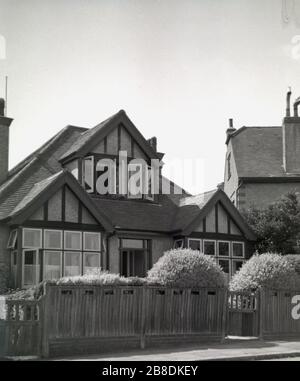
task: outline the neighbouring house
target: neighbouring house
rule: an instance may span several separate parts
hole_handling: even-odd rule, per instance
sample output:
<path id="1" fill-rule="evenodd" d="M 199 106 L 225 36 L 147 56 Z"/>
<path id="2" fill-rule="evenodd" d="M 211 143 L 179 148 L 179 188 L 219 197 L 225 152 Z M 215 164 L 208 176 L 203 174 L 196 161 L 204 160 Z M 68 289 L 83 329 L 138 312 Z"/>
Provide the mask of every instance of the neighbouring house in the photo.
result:
<path id="1" fill-rule="evenodd" d="M 244 126 L 237 130 L 233 126 L 232 118 L 228 129 L 226 142 L 227 148 L 225 166 L 224 191 L 230 199 L 239 210 L 246 209 L 252 206 L 259 207 L 264 207 L 271 203 L 290 191 L 295 191 L 300 192 L 300 118 L 298 115 L 298 106 L 300 102 L 300 97 L 295 101 L 293 117 L 291 115 L 290 104 L 291 92 L 289 91 L 287 95 L 287 100 L 286 115 L 283 120 L 282 126 L 254 127 L 248 127 Z"/>
<path id="2" fill-rule="evenodd" d="M 46 279 L 85 274 L 88 270 L 100 268 L 127 276 L 143 276 L 166 250 L 182 246 L 203 250 L 205 254 L 214 256 L 230 277 L 252 253 L 255 236 L 224 192 L 220 189 L 200 195 L 193 196 L 184 191 L 178 195 L 174 190 L 181 189 L 171 182 L 171 194 L 165 194 L 161 191 L 163 183 L 168 181 L 162 175 L 159 167 L 159 194 L 152 194 L 151 175 L 148 179 L 149 192 L 145 194 L 135 193 L 128 190 L 123 194 L 101 191 L 107 187 L 107 181 L 101 182 L 101 175 L 108 172 L 101 164 L 104 159 L 116 163 L 116 172 L 121 171 L 119 151 L 127 151 L 128 174 L 137 170 L 131 159 L 143 159 L 150 168 L 151 160 L 162 160 L 163 154 L 157 151 L 157 138 L 146 140 L 123 110 L 91 129 L 73 126 L 65 127 L 46 143 L 9 171 L 8 160 L 9 130 L 12 120 L 4 115 L 3 100 L 0 110 L 0 267 L 0 276 L 4 276 L 4 268 L 9 268 L 9 287 L 28 287 Z M 117 182 L 114 190 L 122 186 Z"/>

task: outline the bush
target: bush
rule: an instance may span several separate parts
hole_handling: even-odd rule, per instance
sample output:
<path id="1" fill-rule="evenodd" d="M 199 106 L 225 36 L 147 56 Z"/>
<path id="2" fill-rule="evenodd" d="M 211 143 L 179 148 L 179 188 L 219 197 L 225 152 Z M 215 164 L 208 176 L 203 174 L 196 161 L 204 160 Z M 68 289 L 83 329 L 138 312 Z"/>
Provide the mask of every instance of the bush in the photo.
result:
<path id="1" fill-rule="evenodd" d="M 139 286 L 145 284 L 146 280 L 144 278 L 134 277 L 124 277 L 114 273 L 110 273 L 107 271 L 96 270 L 82 276 L 78 276 L 64 277 L 57 280 L 52 281 L 48 281 L 48 283 L 59 285 L 95 285 L 118 286 L 122 285 L 127 286 Z"/>
<path id="2" fill-rule="evenodd" d="M 298 275 L 300 275 L 300 255 L 295 255 L 289 254 L 291 255 L 286 255 L 285 258 L 292 263 Z"/>
<path id="3" fill-rule="evenodd" d="M 233 276 L 229 286 L 231 291 L 254 291 L 260 288 L 279 289 L 300 289 L 300 278 L 295 270 L 295 266 L 285 257 L 278 254 L 266 253 L 267 254 L 255 255 L 243 265 L 241 269 Z"/>
<path id="4" fill-rule="evenodd" d="M 197 251 L 189 249 L 175 249 L 166 252 L 158 261 L 148 273 L 147 281 L 167 286 L 184 287 L 196 288 L 201 287 L 224 287 L 226 284 L 225 275 L 220 266 L 216 264 L 214 259 Z"/>

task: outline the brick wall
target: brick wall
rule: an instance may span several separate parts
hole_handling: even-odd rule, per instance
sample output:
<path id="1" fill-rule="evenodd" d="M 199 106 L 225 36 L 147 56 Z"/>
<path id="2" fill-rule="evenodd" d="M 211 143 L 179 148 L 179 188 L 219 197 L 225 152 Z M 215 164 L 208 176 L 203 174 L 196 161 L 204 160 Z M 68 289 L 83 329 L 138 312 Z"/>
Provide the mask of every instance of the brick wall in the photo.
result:
<path id="1" fill-rule="evenodd" d="M 259 208 L 264 207 L 277 200 L 282 196 L 290 191 L 296 191 L 300 193 L 300 183 L 275 183 L 271 184 L 257 183 L 249 183 L 240 188 L 238 198 L 238 207 L 240 210 L 249 208 L 251 206 L 255 206 Z"/>

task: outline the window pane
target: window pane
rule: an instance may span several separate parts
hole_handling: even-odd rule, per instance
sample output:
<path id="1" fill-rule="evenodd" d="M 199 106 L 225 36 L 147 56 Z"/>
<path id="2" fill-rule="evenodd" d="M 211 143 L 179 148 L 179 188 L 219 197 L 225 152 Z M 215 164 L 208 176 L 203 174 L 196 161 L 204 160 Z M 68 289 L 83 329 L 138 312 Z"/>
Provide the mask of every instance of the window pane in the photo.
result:
<path id="1" fill-rule="evenodd" d="M 243 265 L 243 261 L 233 261 L 233 266 L 232 273 L 235 274 Z"/>
<path id="2" fill-rule="evenodd" d="M 174 242 L 174 246 L 175 250 L 177 248 L 182 248 L 183 246 L 183 240 L 178 240 Z"/>
<path id="3" fill-rule="evenodd" d="M 81 260 L 81 253 L 79 252 L 65 252 L 65 262 L 64 275 L 66 276 L 70 276 L 81 275 L 81 264 L 80 266 Z"/>
<path id="4" fill-rule="evenodd" d="M 23 232 L 23 247 L 33 247 L 40 248 L 41 246 L 41 230 L 35 229 L 24 229 Z"/>
<path id="5" fill-rule="evenodd" d="M 201 241 L 199 240 L 195 240 L 189 239 L 188 242 L 189 248 L 193 249 L 191 250 L 196 250 L 201 251 Z"/>
<path id="6" fill-rule="evenodd" d="M 244 256 L 243 251 L 243 243 L 239 242 L 233 242 L 232 245 L 233 256 L 236 257 L 242 257 Z"/>
<path id="7" fill-rule="evenodd" d="M 218 246 L 219 250 L 218 255 L 221 256 L 229 256 L 229 242 L 218 242 Z"/>
<path id="8" fill-rule="evenodd" d="M 16 247 L 17 235 L 17 230 L 14 230 L 10 232 L 10 234 L 7 246 L 9 248 L 14 248 Z"/>
<path id="9" fill-rule="evenodd" d="M 84 253 L 84 274 L 85 274 L 91 271 L 99 269 L 100 265 L 100 253 Z"/>
<path id="10" fill-rule="evenodd" d="M 44 280 L 57 279 L 61 277 L 61 252 L 53 251 L 45 251 L 44 261 Z"/>
<path id="11" fill-rule="evenodd" d="M 95 233 L 85 232 L 84 235 L 84 250 L 96 251 L 100 251 L 100 235 L 99 233 Z"/>
<path id="12" fill-rule="evenodd" d="M 23 282 L 24 286 L 37 284 L 39 279 L 39 268 L 37 252 L 36 250 L 30 250 L 28 251 L 24 251 L 24 277 Z"/>
<path id="13" fill-rule="evenodd" d="M 215 255 L 215 242 L 213 241 L 204 241 L 204 254 L 211 255 Z"/>
<path id="14" fill-rule="evenodd" d="M 62 232 L 57 230 L 45 230 L 45 237 L 44 246 L 45 248 L 54 249 L 61 249 L 62 247 Z"/>
<path id="15" fill-rule="evenodd" d="M 86 191 L 90 193 L 94 191 L 94 164 L 93 157 L 88 157 L 84 159 L 84 184 Z"/>
<path id="16" fill-rule="evenodd" d="M 229 260 L 219 260 L 219 264 L 222 268 L 223 271 L 227 274 L 229 274 Z"/>
<path id="17" fill-rule="evenodd" d="M 77 231 L 71 232 L 67 231 L 66 233 L 65 231 L 65 241 L 64 246 L 66 249 L 81 250 L 81 232 L 75 232 Z"/>
<path id="18" fill-rule="evenodd" d="M 143 240 L 129 239 L 122 239 L 122 247 L 131 248 L 143 248 Z"/>

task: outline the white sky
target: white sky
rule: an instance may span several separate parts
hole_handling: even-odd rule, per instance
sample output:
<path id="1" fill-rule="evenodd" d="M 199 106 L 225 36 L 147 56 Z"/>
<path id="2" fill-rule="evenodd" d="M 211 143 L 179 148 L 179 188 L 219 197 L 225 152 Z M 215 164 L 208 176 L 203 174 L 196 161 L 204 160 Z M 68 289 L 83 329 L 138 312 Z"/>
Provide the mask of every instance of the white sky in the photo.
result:
<path id="1" fill-rule="evenodd" d="M 230 117 L 234 118 L 235 127 L 246 125 L 280 125 L 285 109 L 285 95 L 288 85 L 292 86 L 294 97 L 300 95 L 300 50 L 292 55 L 292 48 L 300 45 L 300 29 L 292 18 L 288 24 L 282 22 L 282 0 L 38 0 L 0 0 L 0 34 L 6 39 L 6 59 L 0 59 L 0 95 L 4 96 L 4 76 L 9 76 L 9 92 L 8 115 L 15 119 L 11 127 L 10 162 L 11 167 L 68 124 L 91 127 L 123 108 L 145 137 L 157 136 L 159 150 L 166 153 L 165 159 L 166 167 L 171 164 L 172 159 L 197 159 L 200 165 L 197 173 L 188 173 L 184 178 L 187 190 L 198 192 L 214 188 L 223 178 L 225 147 L 225 131 Z M 300 0 L 294 0 L 296 11 L 300 10 Z"/>

